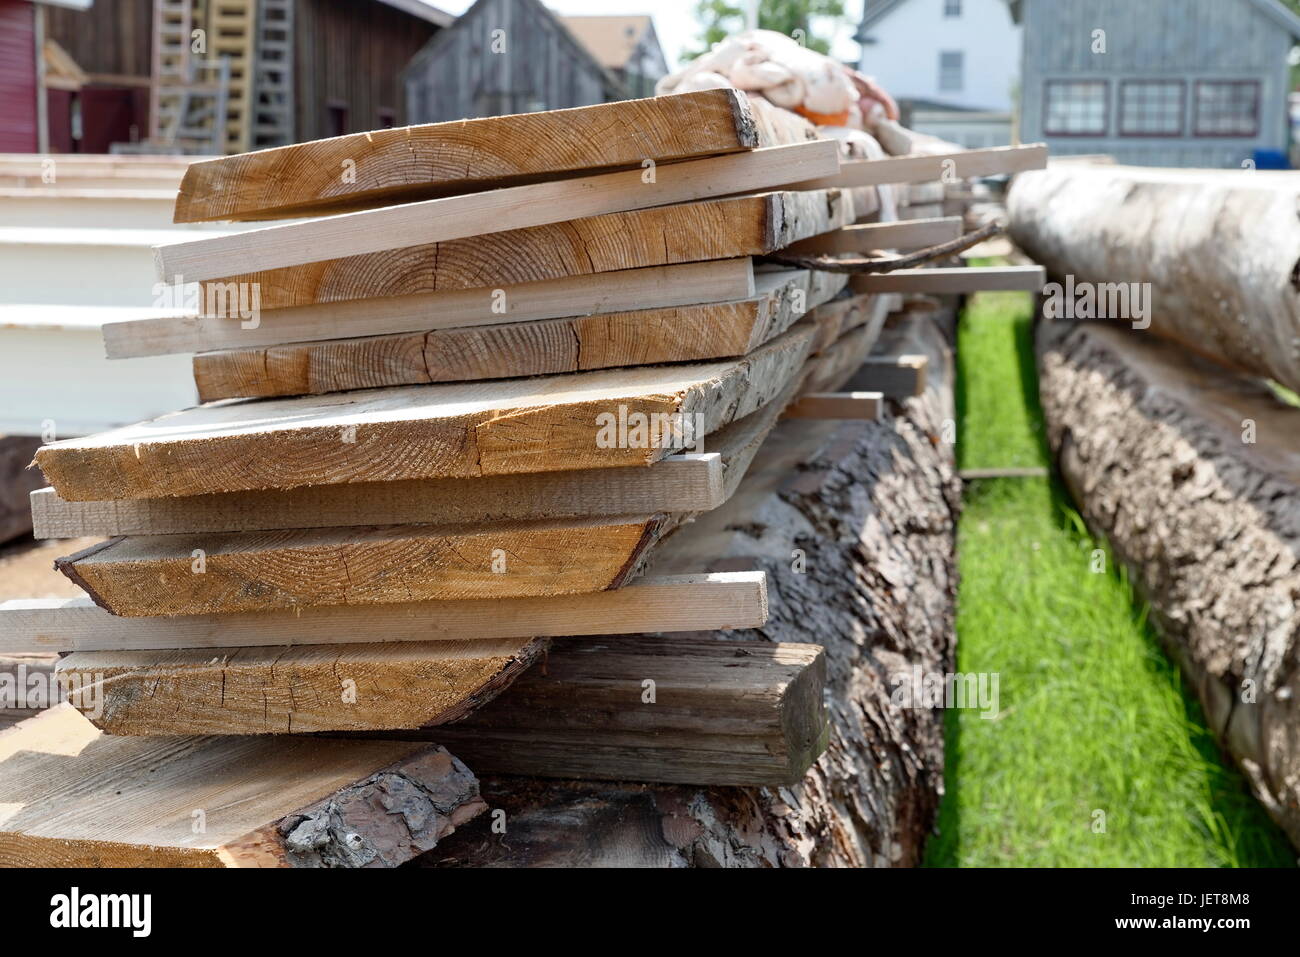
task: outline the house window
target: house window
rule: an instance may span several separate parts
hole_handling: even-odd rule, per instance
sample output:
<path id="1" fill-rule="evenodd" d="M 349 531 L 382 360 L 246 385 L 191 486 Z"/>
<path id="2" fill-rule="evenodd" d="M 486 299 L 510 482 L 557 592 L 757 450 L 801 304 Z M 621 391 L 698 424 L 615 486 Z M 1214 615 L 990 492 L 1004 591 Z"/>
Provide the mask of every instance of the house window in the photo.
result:
<path id="1" fill-rule="evenodd" d="M 959 91 L 963 90 L 964 53 L 960 51 L 945 51 L 939 53 L 939 90 L 944 91 Z"/>
<path id="2" fill-rule="evenodd" d="M 1195 84 L 1193 132 L 1198 136 L 1231 137 L 1253 137 L 1259 134 L 1260 108 L 1260 82 L 1253 80 L 1241 81 L 1202 81 Z"/>
<path id="3" fill-rule="evenodd" d="M 1183 135 L 1184 125 L 1185 85 L 1184 81 L 1159 81 L 1133 80 L 1121 82 L 1119 93 L 1119 133 L 1123 136 L 1143 136 L 1162 137 Z"/>
<path id="4" fill-rule="evenodd" d="M 961 16 L 962 10 L 962 5 L 961 0 L 943 0 L 944 4 L 943 14 L 945 18 L 957 18 Z"/>
<path id="5" fill-rule="evenodd" d="M 1044 121 L 1044 134 L 1056 136 L 1102 136 L 1106 134 L 1108 123 L 1107 113 L 1108 83 L 1104 81 L 1049 81 L 1045 84 Z"/>

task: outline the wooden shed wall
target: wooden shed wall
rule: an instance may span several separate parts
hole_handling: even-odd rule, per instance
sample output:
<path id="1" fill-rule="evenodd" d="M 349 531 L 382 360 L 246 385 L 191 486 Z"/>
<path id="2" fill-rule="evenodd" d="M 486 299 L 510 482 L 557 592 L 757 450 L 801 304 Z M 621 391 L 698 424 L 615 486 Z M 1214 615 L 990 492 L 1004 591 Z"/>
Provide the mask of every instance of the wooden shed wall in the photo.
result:
<path id="1" fill-rule="evenodd" d="M 24 0 L 0 0 L 0 152 L 34 152 L 38 147 L 37 134 L 35 39 L 35 24 L 32 5 Z"/>
<path id="2" fill-rule="evenodd" d="M 56 41 L 84 71 L 90 74 L 148 79 L 152 68 L 151 60 L 153 0 L 100 0 L 84 11 L 53 6 L 46 6 L 46 36 Z"/>
<path id="3" fill-rule="evenodd" d="M 380 3 L 351 0 L 297 0 L 295 8 L 295 125 L 298 140 L 310 140 L 334 134 L 330 126 L 330 104 L 347 108 L 347 132 L 358 132 L 380 127 L 380 110 L 393 110 L 396 126 L 407 123 L 401 73 L 408 61 L 437 31 L 438 27 Z"/>
<path id="4" fill-rule="evenodd" d="M 410 122 L 430 122 L 590 105 L 614 98 L 605 74 L 580 50 L 572 36 L 538 4 L 516 0 L 482 0 L 421 52 L 408 69 L 405 83 Z M 504 30 L 505 51 L 493 53 L 492 38 L 495 30 Z"/>

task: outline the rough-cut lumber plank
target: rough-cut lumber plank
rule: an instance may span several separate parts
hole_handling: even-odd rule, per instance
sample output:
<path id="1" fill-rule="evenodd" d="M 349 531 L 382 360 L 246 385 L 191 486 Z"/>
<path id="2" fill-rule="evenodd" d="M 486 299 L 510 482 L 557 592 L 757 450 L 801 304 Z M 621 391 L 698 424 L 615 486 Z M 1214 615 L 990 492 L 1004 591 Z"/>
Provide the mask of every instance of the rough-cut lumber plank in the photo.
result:
<path id="1" fill-rule="evenodd" d="M 802 189 L 850 188 L 888 184 L 919 183 L 938 180 L 945 182 L 970 178 L 1045 169 L 1047 162 L 1047 147 L 1043 143 L 1030 145 L 968 150 L 944 154 L 923 154 L 893 157 L 886 159 L 850 160 L 844 161 L 838 174 L 809 180 L 792 187 Z"/>
<path id="2" fill-rule="evenodd" d="M 807 270 L 789 270 L 757 276 L 757 296 L 747 300 L 549 320 L 286 345 L 198 355 L 192 362 L 200 400 L 316 394 L 362 388 L 421 383 L 496 379 L 674 362 L 688 362 L 744 355 L 785 330 L 807 310 L 838 290 L 828 283 L 810 284 Z"/>
<path id="3" fill-rule="evenodd" d="M 1040 387 L 1049 437 L 1062 474 L 1089 525 L 1106 537 L 1153 609 L 1163 640 L 1200 697 L 1209 725 L 1238 762 L 1260 802 L 1300 848 L 1300 618 L 1296 612 L 1300 572 L 1300 409 L 1282 404 L 1262 386 L 1185 353 L 1177 344 L 1119 327 L 1043 322 L 1039 328 Z"/>
<path id="4" fill-rule="evenodd" d="M 926 387 L 926 372 L 929 358 L 922 354 L 890 354 L 867 357 L 847 386 L 851 389 L 867 389 L 880 392 L 887 398 L 896 400 L 921 395 Z"/>
<path id="5" fill-rule="evenodd" d="M 253 645 L 332 645 L 367 642 L 408 642 L 706 630 L 760 627 L 767 616 L 766 581 L 761 570 L 645 577 L 617 590 L 576 595 L 403 603 L 375 606 L 324 606 L 283 612 L 126 619 L 114 616 L 84 597 L 0 601 L 0 648 L 7 653 L 41 655 L 59 652 L 230 648 Z"/>
<path id="6" fill-rule="evenodd" d="M 892 295 L 859 294 L 837 299 L 812 310 L 808 318 L 816 325 L 816 334 L 810 351 L 814 354 L 822 352 L 844 334 L 861 326 L 870 327 L 869 337 L 874 341 L 883 325 L 892 305 Z"/>
<path id="7" fill-rule="evenodd" d="M 853 276 L 849 286 L 856 292 L 884 292 L 963 293 L 1004 290 L 1041 292 L 1045 284 L 1045 272 L 1040 266 L 1017 266 L 969 268 L 965 267 L 900 269 L 885 273 L 861 274 Z"/>
<path id="8" fill-rule="evenodd" d="M 266 313 L 254 328 L 222 316 L 176 315 L 106 323 L 102 328 L 107 357 L 121 358 L 256 347 L 352 337 L 457 328 L 744 299 L 756 294 L 751 260 L 745 258 L 670 265 L 512 284 L 500 289 L 463 289 L 413 295 L 366 298 L 279 309 Z"/>
<path id="9" fill-rule="evenodd" d="M 880 330 L 869 325 L 860 325 L 845 333 L 818 355 L 809 360 L 807 373 L 803 383 L 802 394 L 833 393 L 842 391 L 843 387 L 856 372 L 873 347 Z"/>
<path id="10" fill-rule="evenodd" d="M 500 639 L 294 647 L 235 647 L 215 653 L 210 649 L 76 652 L 60 660 L 54 669 L 68 701 L 105 733 L 123 735 L 245 734 L 412 729 L 459 720 L 500 694 L 546 650 L 548 638 Z"/>
<path id="11" fill-rule="evenodd" d="M 674 454 L 647 468 L 636 467 L 519 474 L 462 479 L 440 479 L 358 483 L 148 499 L 72 502 L 61 499 L 50 487 L 31 493 L 31 513 L 37 538 L 65 538 L 87 536 L 158 535 L 347 526 L 490 522 L 548 517 L 607 516 L 679 511 L 706 511 L 723 502 L 724 450 L 715 446 L 736 422 L 705 440 L 711 451 Z"/>
<path id="12" fill-rule="evenodd" d="M 736 475 L 743 474 L 754 449 L 770 429 L 785 400 L 781 395 L 761 408 L 704 437 L 705 451 L 673 454 L 650 466 L 446 479 L 369 482 L 162 498 L 68 502 L 48 488 L 31 493 L 33 532 L 40 538 L 103 537 L 375 525 L 480 523 L 539 518 L 614 516 L 708 511 L 725 501 Z"/>
<path id="13" fill-rule="evenodd" d="M 851 199 L 837 189 L 807 192 L 777 192 L 745 197 L 711 200 L 616 213 L 450 241 L 314 262 L 301 266 L 253 271 L 199 283 L 205 303 L 229 288 L 228 283 L 255 283 L 263 310 L 381 296 L 403 296 L 459 289 L 494 289 L 525 282 L 660 265 L 768 254 L 804 238 L 847 225 L 855 219 Z"/>
<path id="14" fill-rule="evenodd" d="M 1300 390 L 1300 180 L 1294 173 L 1274 176 L 1248 171 L 1182 171 L 1111 167 L 1064 166 L 1016 179 L 1008 199 L 1012 236 L 1023 249 L 1063 283 L 1072 275 L 1078 293 L 1086 282 L 1096 298 L 1089 315 L 1062 302 L 1061 318 L 1104 318 L 1144 327 L 1210 359 L 1276 380 L 1294 390 Z M 1142 291 L 1142 310 L 1128 294 Z"/>
<path id="15" fill-rule="evenodd" d="M 958 239 L 964 233 L 961 217 L 920 219 L 909 222 L 892 222 L 852 225 L 798 242 L 789 247 L 788 252 L 798 254 L 864 253 L 874 250 L 890 249 L 905 250 L 925 248 Z"/>
<path id="16" fill-rule="evenodd" d="M 952 414 L 950 385 L 938 374 L 946 367 L 927 349 L 935 373 L 924 397 L 907 400 L 876 423 L 786 422 L 769 438 L 732 502 L 684 527 L 659 552 L 660 563 L 707 561 L 718 567 L 762 567 L 768 571 L 775 605 L 768 625 L 734 639 L 821 643 L 826 649 L 831 736 L 828 749 L 800 782 L 787 788 L 714 788 L 544 781 L 533 777 L 486 777 L 483 792 L 508 815 L 508 835 L 475 824 L 422 859 L 423 864 L 516 866 L 640 864 L 654 866 L 909 866 L 920 862 L 943 787 L 943 710 L 896 707 L 890 700 L 894 678 L 918 667 L 928 674 L 953 671 L 954 528 L 961 495 L 952 468 L 952 447 L 938 438 Z M 931 326 L 926 341 L 935 351 L 943 348 L 941 334 Z"/>
<path id="17" fill-rule="evenodd" d="M 636 368 L 487 383 L 408 386 L 323 396 L 211 404 L 84 439 L 73 439 L 41 447 L 35 460 L 60 496 L 70 501 L 154 497 L 368 481 L 475 476 L 651 464 L 674 451 L 669 440 L 643 442 L 630 431 L 620 443 L 601 413 L 634 426 L 633 412 L 669 425 L 691 423 L 700 437 L 759 408 L 783 390 L 802 365 L 812 338 L 812 328 L 798 325 L 742 359 L 705 364 Z"/>
<path id="18" fill-rule="evenodd" d="M 371 131 L 194 163 L 186 170 L 176 202 L 175 221 L 253 220 L 322 213 L 531 182 L 567 174 L 619 168 L 640 168 L 647 159 L 660 163 L 697 156 L 802 141 L 808 133 L 793 136 L 772 122 L 758 122 L 747 96 L 732 90 L 708 91 L 560 110 Z"/>
<path id="19" fill-rule="evenodd" d="M 826 660 L 820 645 L 748 641 L 738 642 L 664 637 L 565 639 L 554 644 L 545 666 L 531 669 L 501 696 L 460 723 L 421 735 L 449 746 L 481 774 L 523 774 L 543 777 L 743 786 L 777 786 L 797 783 L 827 746 L 829 732 L 824 698 Z M 654 681 L 654 700 L 647 703 L 645 681 Z"/>
<path id="20" fill-rule="evenodd" d="M 26 501 L 30 493 L 39 488 L 40 482 L 34 470 L 28 468 L 33 455 L 42 442 L 39 438 L 24 436 L 0 436 L 0 544 L 32 532 L 32 517 Z"/>
<path id="21" fill-rule="evenodd" d="M 108 610 L 124 616 L 191 615 L 334 604 L 395 603 L 422 599 L 445 600 L 482 597 L 485 590 L 507 598 L 617 588 L 637 572 L 649 549 L 686 517 L 681 512 L 638 519 L 598 519 L 459 526 L 416 525 L 203 535 L 141 536 L 96 544 L 69 558 L 56 560 L 56 566 Z M 722 464 L 721 500 L 729 499 L 769 430 L 800 386 L 796 380 L 769 404 L 718 433 Z M 575 535 L 583 540 L 587 555 L 579 569 L 568 556 L 575 550 Z M 509 588 L 502 587 L 501 577 L 517 573 L 520 558 L 529 563 Z"/>
<path id="22" fill-rule="evenodd" d="M 881 392 L 850 391 L 830 393 L 806 393 L 786 409 L 785 417 L 797 419 L 829 419 L 876 420 L 880 415 L 883 398 Z"/>
<path id="23" fill-rule="evenodd" d="M 839 168 L 839 145 L 828 139 L 670 164 L 657 171 L 651 182 L 640 169 L 428 200 L 162 245 L 153 247 L 156 275 L 163 281 L 209 280 L 233 274 L 293 267 L 319 261 L 436 244 L 625 211 L 772 189 L 810 178 L 833 175 Z"/>
<path id="24" fill-rule="evenodd" d="M 898 311 L 891 313 L 870 354 L 848 382 L 858 381 L 858 388 L 874 388 L 868 384 L 871 375 L 868 360 L 895 362 L 906 355 L 910 361 L 919 361 L 924 370 L 924 381 L 920 387 L 923 391 L 929 388 L 931 377 L 936 376 L 942 381 L 954 381 L 955 371 L 950 365 L 942 369 L 934 369 L 935 361 L 952 362 L 950 353 L 936 353 L 928 341 L 930 330 L 935 327 L 943 330 L 949 342 L 955 341 L 957 315 L 955 306 L 934 301 L 913 301 L 905 304 Z M 895 401 L 901 401 L 907 396 L 898 396 Z"/>
<path id="25" fill-rule="evenodd" d="M 0 866 L 104 867 L 109 866 L 392 867 L 423 853 L 487 808 L 473 773 L 442 747 L 390 741 L 231 737 L 124 738 L 104 735 L 69 705 L 62 705 L 0 734 L 0 806 L 7 810 L 0 824 Z"/>
<path id="26" fill-rule="evenodd" d="M 574 594 L 621 587 L 638 571 L 648 550 L 679 519 L 660 515 L 622 518 L 545 520 L 484 525 L 355 527 L 255 532 L 130 537 L 108 540 L 56 561 L 56 566 L 103 608 L 125 617 L 200 615 L 327 605 L 365 605 L 421 601 Z"/>
<path id="27" fill-rule="evenodd" d="M 939 203 L 900 207 L 898 212 L 899 220 L 904 222 L 928 220 L 938 218 L 946 218 L 954 211 L 947 208 L 947 204 Z"/>

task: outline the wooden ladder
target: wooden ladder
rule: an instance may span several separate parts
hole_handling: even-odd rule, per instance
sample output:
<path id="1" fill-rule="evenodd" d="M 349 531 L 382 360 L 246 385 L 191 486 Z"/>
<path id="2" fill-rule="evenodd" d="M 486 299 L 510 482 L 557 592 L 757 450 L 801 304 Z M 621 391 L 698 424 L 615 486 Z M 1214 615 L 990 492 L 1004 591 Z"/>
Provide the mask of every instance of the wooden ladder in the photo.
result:
<path id="1" fill-rule="evenodd" d="M 154 0 L 153 72 L 151 81 L 150 131 L 146 142 L 133 151 L 150 152 L 159 150 L 220 155 L 226 151 L 227 105 L 230 82 L 230 63 L 224 59 L 202 59 L 192 50 L 193 30 L 197 27 L 207 30 L 207 0 Z"/>
<path id="2" fill-rule="evenodd" d="M 256 10 L 256 0 L 208 0 L 209 54 L 215 59 L 228 61 L 229 79 L 225 128 L 225 147 L 222 152 L 237 153 L 249 151 L 252 107 L 253 56 Z"/>
<path id="3" fill-rule="evenodd" d="M 153 15 L 153 39 L 149 139 L 162 142 L 171 141 L 181 120 L 183 90 L 191 82 L 190 48 L 193 23 L 189 0 L 154 0 Z"/>

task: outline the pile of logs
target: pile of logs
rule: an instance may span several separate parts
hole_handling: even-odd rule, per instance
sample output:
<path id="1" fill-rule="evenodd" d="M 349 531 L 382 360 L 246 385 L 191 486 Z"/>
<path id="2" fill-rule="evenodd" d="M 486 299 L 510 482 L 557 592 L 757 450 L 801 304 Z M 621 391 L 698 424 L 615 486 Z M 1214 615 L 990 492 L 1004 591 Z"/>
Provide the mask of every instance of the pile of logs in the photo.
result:
<path id="1" fill-rule="evenodd" d="M 318 218 L 157 247 L 158 277 L 193 287 L 197 310 L 105 326 L 110 357 L 191 353 L 202 405 L 118 430 L 41 446 L 35 459 L 49 484 L 30 499 L 38 537 L 101 536 L 104 540 L 55 563 L 88 597 L 0 605 L 0 653 L 61 653 L 53 672 L 68 702 L 0 737 L 0 801 L 22 810 L 0 823 L 0 863 L 390 865 L 438 847 L 440 862 L 559 861 L 551 820 L 567 801 L 598 817 L 630 804 L 660 817 L 665 841 L 644 858 L 664 863 L 904 863 L 917 861 L 942 778 L 941 715 L 889 706 L 890 675 L 916 664 L 943 671 L 951 656 L 953 474 L 942 423 L 952 417 L 947 345 L 935 325 L 906 311 L 903 294 L 1042 284 L 1039 271 L 910 268 L 962 245 L 960 219 L 857 223 L 882 209 L 880 186 L 1042 166 L 1041 147 L 847 161 L 805 121 L 732 90 L 712 90 L 586 108 L 375 132 L 196 163 L 180 185 L 176 220 Z M 475 773 L 652 784 L 530 786 L 488 778 L 490 793 L 517 821 L 508 848 L 475 830 L 458 849 L 445 839 L 486 808 Z M 209 824 L 199 831 L 178 807 L 202 810 Z"/>
<path id="2" fill-rule="evenodd" d="M 1275 384 L 1300 389 L 1300 188 L 1293 174 L 1151 170 L 1070 165 L 1017 177 L 1008 200 L 1013 235 L 1022 248 L 1075 290 L 1119 283 L 1146 284 L 1147 317 L 1093 315 L 1097 322 L 1040 322 L 1038 333 L 1041 392 L 1051 441 L 1063 474 L 1090 525 L 1105 534 L 1152 605 L 1161 634 L 1200 697 L 1210 725 L 1245 773 L 1257 797 L 1300 847 L 1300 411 Z"/>

